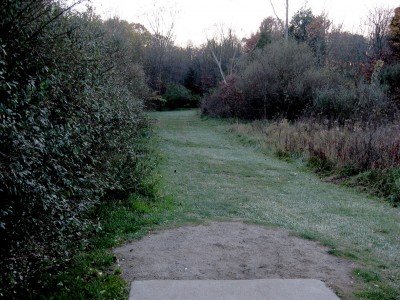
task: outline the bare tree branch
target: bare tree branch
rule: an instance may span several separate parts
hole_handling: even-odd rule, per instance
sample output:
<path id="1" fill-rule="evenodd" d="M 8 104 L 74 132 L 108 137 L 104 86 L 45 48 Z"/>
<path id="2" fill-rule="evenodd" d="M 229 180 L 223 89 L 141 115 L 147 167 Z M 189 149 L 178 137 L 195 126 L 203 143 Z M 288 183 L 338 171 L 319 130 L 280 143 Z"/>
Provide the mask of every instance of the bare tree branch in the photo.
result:
<path id="1" fill-rule="evenodd" d="M 228 28 L 226 32 L 222 24 L 221 27 L 214 31 L 214 37 L 211 39 L 207 38 L 207 45 L 218 68 L 222 78 L 223 82 L 226 83 L 226 76 L 233 74 L 234 70 L 236 59 L 237 54 L 240 49 L 240 43 L 234 34 L 232 29 Z"/>
<path id="2" fill-rule="evenodd" d="M 392 16 L 393 10 L 388 8 L 380 7 L 376 7 L 375 9 L 370 11 L 366 22 L 367 27 L 369 32 L 369 36 L 370 48 L 372 55 L 378 58 L 383 58 L 387 51 L 388 45 L 386 40 L 390 22 Z"/>
<path id="3" fill-rule="evenodd" d="M 37 37 L 40 33 L 43 30 L 50 24 L 60 17 L 65 13 L 70 10 L 77 5 L 87 0 L 78 0 L 80 1 L 76 1 L 72 4 L 66 8 L 61 10 L 61 12 L 60 12 L 43 24 L 29 37 L 28 41 L 30 41 Z"/>
<path id="4" fill-rule="evenodd" d="M 280 23 L 282 27 L 284 27 L 284 23 L 279 17 L 277 14 L 274 6 L 272 0 L 270 0 L 270 3 L 276 18 Z"/>
<path id="5" fill-rule="evenodd" d="M 157 73 L 158 79 L 159 89 L 161 89 L 163 74 L 163 66 L 165 59 L 165 57 L 168 47 L 173 44 L 174 39 L 175 19 L 177 11 L 163 7 L 158 8 L 153 10 L 148 18 L 151 30 L 153 34 L 153 48 L 155 55 Z M 165 18 L 169 16 L 168 20 Z"/>
<path id="6" fill-rule="evenodd" d="M 221 62 L 221 60 L 217 58 L 213 49 L 211 49 L 211 52 L 214 59 L 218 67 L 222 78 L 224 82 L 225 84 L 226 82 L 226 80 L 225 75 L 222 69 Z"/>
<path id="7" fill-rule="evenodd" d="M 283 22 L 282 18 L 281 20 L 277 14 L 274 6 L 272 0 L 270 0 L 270 3 L 273 10 L 274 14 L 276 18 L 280 24 L 282 28 L 284 28 L 285 41 L 288 41 L 288 20 L 289 0 L 286 0 L 286 6 L 285 4 L 286 10 L 286 15 L 285 22 Z"/>

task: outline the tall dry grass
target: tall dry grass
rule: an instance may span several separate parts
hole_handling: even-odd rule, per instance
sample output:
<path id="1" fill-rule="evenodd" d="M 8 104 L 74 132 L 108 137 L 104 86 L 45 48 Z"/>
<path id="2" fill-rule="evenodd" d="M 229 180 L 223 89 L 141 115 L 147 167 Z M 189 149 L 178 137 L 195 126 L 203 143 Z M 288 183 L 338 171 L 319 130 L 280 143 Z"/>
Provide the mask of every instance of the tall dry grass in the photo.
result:
<path id="1" fill-rule="evenodd" d="M 299 121 L 291 125 L 286 119 L 279 122 L 275 122 L 263 127 L 263 132 L 270 142 L 274 143 L 275 147 L 279 150 L 291 153 L 302 153 L 310 158 L 314 157 L 331 161 L 339 168 L 350 167 L 360 172 L 365 170 L 386 169 L 400 168 L 400 121 L 379 126 L 356 123 L 349 123 L 341 127 L 337 123 L 319 122 L 314 122 L 310 120 Z"/>
<path id="2" fill-rule="evenodd" d="M 348 178 L 351 184 L 364 187 L 367 191 L 386 198 L 395 205 L 400 202 L 400 120 L 380 125 L 376 125 L 361 123 L 349 123 L 345 125 L 327 122 L 319 122 L 310 119 L 290 123 L 286 120 L 275 122 L 265 123 L 257 121 L 250 124 L 236 124 L 231 126 L 231 130 L 240 136 L 245 138 L 246 142 L 264 145 L 266 149 L 271 148 L 281 157 L 286 158 L 296 154 L 305 157 L 311 167 L 316 171 L 326 175 L 330 174 Z"/>

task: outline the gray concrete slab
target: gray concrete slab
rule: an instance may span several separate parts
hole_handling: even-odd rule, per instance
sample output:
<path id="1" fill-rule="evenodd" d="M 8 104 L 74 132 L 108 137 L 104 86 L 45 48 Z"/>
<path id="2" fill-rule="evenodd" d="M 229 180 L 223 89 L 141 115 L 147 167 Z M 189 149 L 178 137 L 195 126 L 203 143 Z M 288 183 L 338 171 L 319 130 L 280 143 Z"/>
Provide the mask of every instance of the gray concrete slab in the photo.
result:
<path id="1" fill-rule="evenodd" d="M 159 280 L 137 281 L 132 282 L 129 300 L 212 300 L 216 299 L 221 300 L 306 300 L 338 300 L 339 298 L 322 281 L 313 279 L 258 279 L 256 280 Z"/>

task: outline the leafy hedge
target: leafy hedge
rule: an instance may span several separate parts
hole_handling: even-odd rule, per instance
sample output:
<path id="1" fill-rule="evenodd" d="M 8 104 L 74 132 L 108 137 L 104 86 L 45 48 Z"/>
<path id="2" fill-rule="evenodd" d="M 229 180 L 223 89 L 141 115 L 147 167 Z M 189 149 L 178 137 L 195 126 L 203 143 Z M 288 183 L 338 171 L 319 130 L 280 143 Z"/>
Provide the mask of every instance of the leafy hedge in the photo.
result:
<path id="1" fill-rule="evenodd" d="M 193 95 L 192 92 L 182 85 L 176 84 L 169 84 L 163 97 L 166 101 L 165 106 L 167 109 L 186 108 L 197 108 L 199 100 L 199 96 Z"/>
<path id="2" fill-rule="evenodd" d="M 27 290 L 37 288 L 40 273 L 53 271 L 67 265 L 74 253 L 85 246 L 89 233 L 96 228 L 96 222 L 90 216 L 100 202 L 113 195 L 123 196 L 143 188 L 140 178 L 145 175 L 141 163 L 141 149 L 136 146 L 147 123 L 142 113 L 142 97 L 147 94 L 144 74 L 140 67 L 130 60 L 132 49 L 119 43 L 118 28 L 120 22 L 104 23 L 89 10 L 83 13 L 75 12 L 57 1 L 45 0 L 4 0 L 0 9 L 0 240 L 2 246 L 0 252 L 1 296 L 23 298 Z"/>

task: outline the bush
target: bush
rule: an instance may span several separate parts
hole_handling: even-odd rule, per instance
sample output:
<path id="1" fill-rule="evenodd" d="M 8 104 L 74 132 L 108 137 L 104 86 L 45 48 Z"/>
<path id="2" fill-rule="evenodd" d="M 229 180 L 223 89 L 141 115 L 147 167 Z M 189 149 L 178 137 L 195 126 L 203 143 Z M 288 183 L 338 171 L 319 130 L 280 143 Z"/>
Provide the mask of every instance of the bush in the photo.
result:
<path id="1" fill-rule="evenodd" d="M 231 75 L 227 77 L 225 82 L 221 83 L 220 87 L 210 95 L 207 96 L 202 99 L 201 110 L 203 115 L 208 115 L 214 117 L 232 118 L 233 117 L 241 117 L 243 118 L 246 114 L 246 108 L 243 95 L 241 91 L 238 87 L 238 83 L 239 78 L 235 75 Z"/>
<path id="2" fill-rule="evenodd" d="M 386 119 L 393 119 L 398 115 L 397 78 L 398 69 L 397 65 L 386 66 L 382 73 L 378 67 L 376 73 L 379 78 L 368 84 L 327 66 L 319 68 L 315 67 L 312 50 L 304 43 L 278 41 L 267 45 L 262 49 L 257 49 L 249 53 L 242 59 L 238 74 L 229 76 L 212 95 L 204 98 L 202 105 L 204 113 L 220 117 L 237 117 L 247 119 L 262 119 L 285 118 L 291 121 L 306 115 L 316 116 L 332 120 L 336 120 L 343 124 L 348 120 L 357 120 L 365 122 L 379 122 Z"/>
<path id="3" fill-rule="evenodd" d="M 229 113 L 228 107 L 226 105 L 222 100 L 220 95 L 220 91 L 217 89 L 206 95 L 204 96 L 201 101 L 201 107 L 200 105 L 202 115 L 206 115 L 212 117 L 220 118 L 224 118 L 228 117 Z"/>
<path id="4" fill-rule="evenodd" d="M 311 80 L 307 80 L 309 72 L 313 69 L 313 58 L 311 49 L 306 45 L 290 41 L 288 45 L 281 41 L 266 45 L 263 49 L 258 49 L 249 54 L 242 64 L 239 74 L 235 76 L 229 76 L 225 83 L 221 83 L 218 91 L 203 99 L 202 110 L 205 114 L 221 117 L 237 117 L 250 119 L 271 118 L 282 116 L 293 119 L 301 115 L 312 101 L 312 89 Z"/>
<path id="5" fill-rule="evenodd" d="M 375 194 L 383 197 L 387 197 L 390 202 L 395 206 L 398 206 L 400 203 L 400 168 L 395 168 L 393 169 L 385 169 L 381 170 L 377 169 L 367 171 L 362 173 L 358 175 L 350 182 L 360 186 L 363 186 L 372 190 Z"/>
<path id="6" fill-rule="evenodd" d="M 324 86 L 316 90 L 311 111 L 326 118 L 337 120 L 342 124 L 347 120 L 356 120 L 373 122 L 377 122 L 393 117 L 396 113 L 396 109 L 392 107 L 392 103 L 385 90 L 384 86 L 373 84 L 360 83 L 356 86 L 345 84 L 340 84 L 333 86 Z"/>
<path id="7" fill-rule="evenodd" d="M 224 104 L 226 112 L 225 115 L 228 117 L 242 117 L 246 116 L 246 110 L 243 93 L 238 86 L 239 77 L 233 75 L 227 76 L 225 82 L 221 86 L 219 95 L 220 99 Z"/>
<path id="8" fill-rule="evenodd" d="M 252 113 L 253 118 L 273 118 L 278 116 L 282 116 L 289 119 L 293 119 L 301 115 L 312 101 L 312 86 L 308 85 L 307 75 L 313 68 L 313 57 L 311 49 L 305 44 L 301 44 L 291 41 L 286 45 L 284 41 L 280 41 L 268 45 L 262 50 L 255 51 L 250 55 L 242 68 L 241 75 L 240 87 L 246 100 L 246 103 Z"/>
<path id="9" fill-rule="evenodd" d="M 185 87 L 181 85 L 177 84 L 168 85 L 165 93 L 162 97 L 166 100 L 165 107 L 169 109 L 184 108 L 194 108 L 198 107 L 199 97 L 194 95 Z"/>
<path id="10" fill-rule="evenodd" d="M 351 119 L 354 115 L 356 110 L 356 106 L 357 100 L 354 93 L 349 89 L 344 86 L 337 86 L 335 87 L 324 87 L 316 90 L 315 95 L 313 101 L 313 106 L 311 109 L 314 113 L 330 118 L 334 120 L 338 120 L 342 123 L 346 120 Z"/>
<path id="11" fill-rule="evenodd" d="M 389 88 L 389 92 L 392 98 L 396 108 L 399 110 L 400 108 L 400 63 L 395 63 L 397 64 L 388 65 L 383 69 L 381 77 L 382 77 L 382 84 L 387 85 Z"/>
<path id="12" fill-rule="evenodd" d="M 0 198 L 0 226 L 1 260 L 0 264 L 1 296 L 11 298 L 25 298 L 27 294 L 45 285 L 37 274 L 56 272 L 68 264 L 73 254 L 86 246 L 88 236 L 96 226 L 96 220 L 91 218 L 100 202 L 106 200 L 105 195 L 123 195 L 143 189 L 140 179 L 147 170 L 142 168 L 142 148 L 137 146 L 147 123 L 142 113 L 142 98 L 147 92 L 144 74 L 140 67 L 130 60 L 129 48 L 120 48 L 115 42 L 102 21 L 90 11 L 79 13 L 67 9 L 57 1 L 6 0 L 2 4 L 0 10 L 0 80 Z"/>

